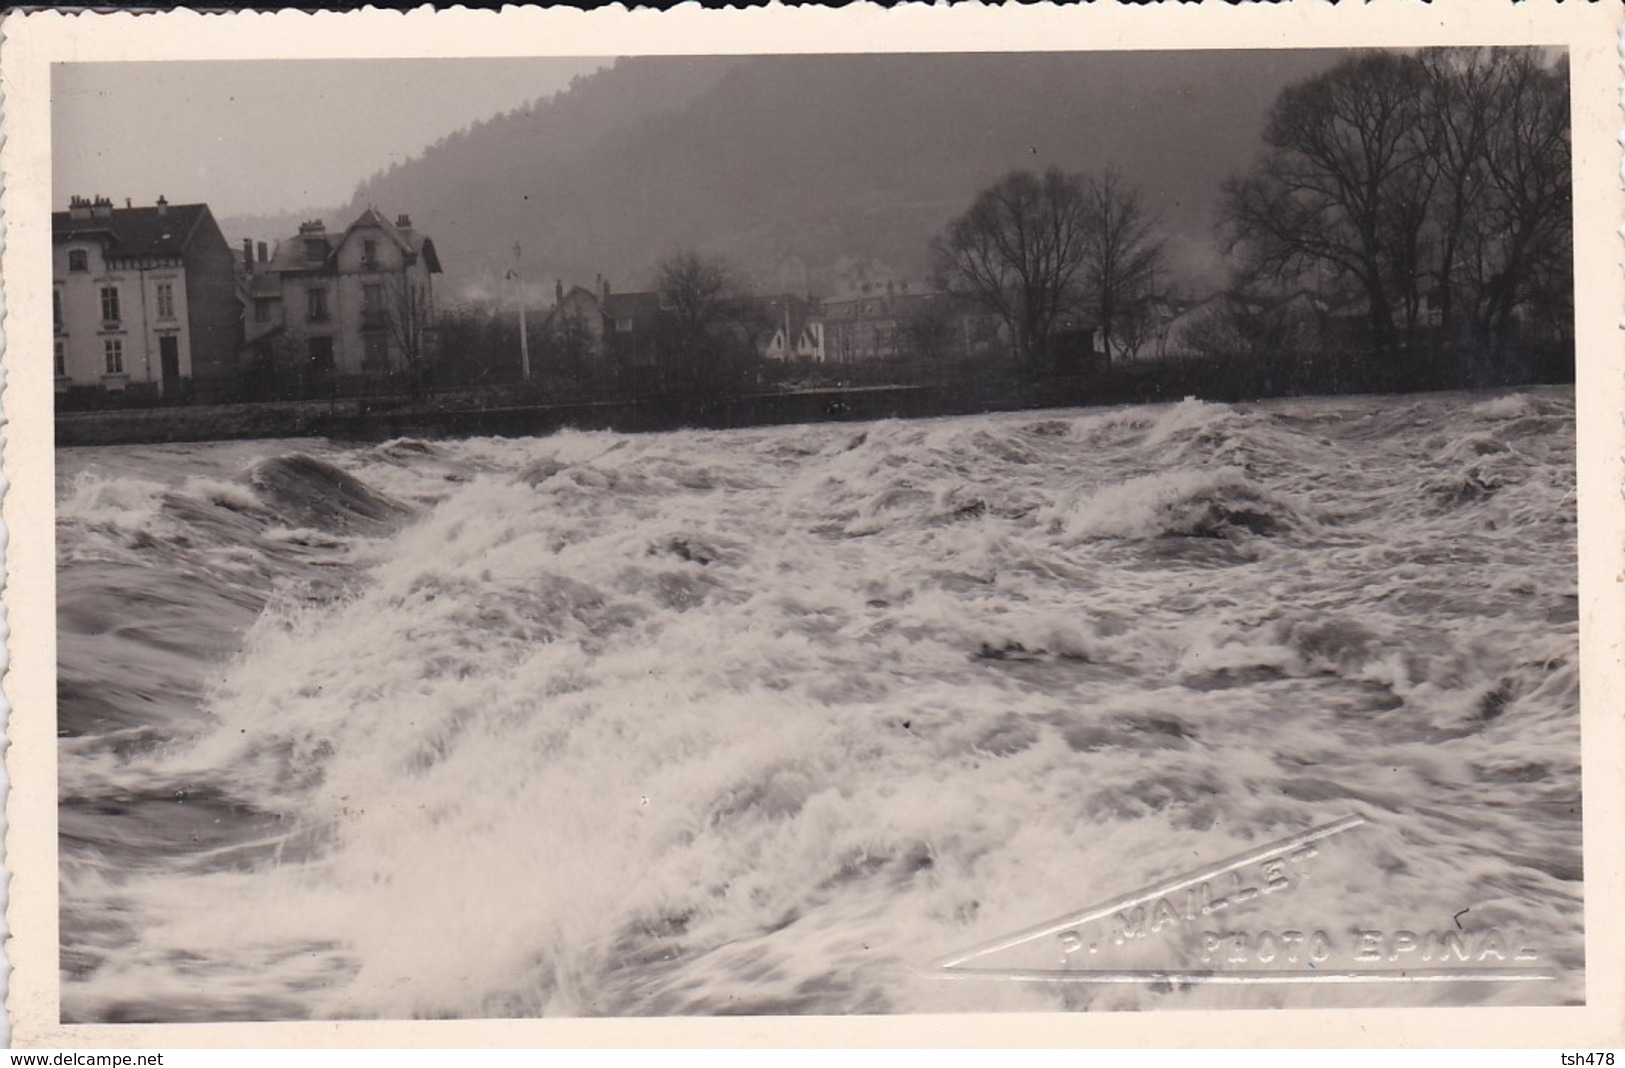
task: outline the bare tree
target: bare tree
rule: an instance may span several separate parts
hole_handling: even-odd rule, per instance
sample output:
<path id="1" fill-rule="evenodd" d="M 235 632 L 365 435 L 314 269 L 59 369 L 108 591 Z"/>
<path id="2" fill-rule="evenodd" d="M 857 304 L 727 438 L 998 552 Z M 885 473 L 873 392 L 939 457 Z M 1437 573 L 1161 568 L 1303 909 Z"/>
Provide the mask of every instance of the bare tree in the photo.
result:
<path id="1" fill-rule="evenodd" d="M 1149 292 L 1128 305 L 1114 320 L 1113 331 L 1119 354 L 1130 360 L 1137 359 L 1149 346 L 1154 348 L 1159 340 L 1162 324 L 1158 322 L 1153 297 Z"/>
<path id="2" fill-rule="evenodd" d="M 601 368 L 602 361 L 593 360 L 594 338 L 582 314 L 571 314 L 561 309 L 550 321 L 547 329 L 541 332 L 539 349 L 545 365 L 573 384 L 581 384 L 590 381 Z"/>
<path id="3" fill-rule="evenodd" d="M 389 335 L 401 357 L 411 390 L 415 393 L 427 387 L 434 334 L 434 312 L 431 284 L 427 276 L 415 277 L 409 266 L 403 266 L 400 271 L 384 275 L 383 288 L 387 302 L 382 309 L 376 309 L 387 326 Z"/>
<path id="4" fill-rule="evenodd" d="M 1231 248 L 1245 250 L 1244 267 L 1282 281 L 1311 273 L 1319 286 L 1354 283 L 1364 295 L 1371 341 L 1382 352 L 1397 347 L 1396 314 L 1409 335 L 1420 325 L 1423 299 L 1432 293 L 1444 337 L 1497 341 L 1512 334 L 1515 315 L 1530 315 L 1558 334 L 1572 318 L 1571 157 L 1567 66 L 1549 63 L 1537 49 L 1428 49 L 1415 54 L 1367 53 L 1349 58 L 1326 73 L 1284 90 L 1269 116 L 1264 157 L 1247 177 L 1227 183 L 1226 218 Z"/>
<path id="5" fill-rule="evenodd" d="M 1480 49 L 1434 49 L 1421 53 L 1425 93 L 1425 130 L 1438 180 L 1434 187 L 1433 216 L 1437 257 L 1434 278 L 1439 299 L 1440 325 L 1447 339 L 1458 333 L 1456 296 L 1462 285 L 1457 272 L 1483 235 L 1476 232 L 1478 208 L 1484 184 L 1485 153 L 1492 113 L 1492 92 L 1489 74 L 1494 52 Z"/>
<path id="6" fill-rule="evenodd" d="M 668 385 L 680 390 L 697 390 L 734 387 L 748 374 L 758 327 L 752 320 L 752 309 L 726 260 L 690 250 L 677 253 L 657 265 L 658 290 L 668 327 L 662 368 Z"/>
<path id="7" fill-rule="evenodd" d="M 909 357 L 937 365 L 942 364 L 953 347 L 957 326 L 949 304 L 950 298 L 935 297 L 930 299 L 913 314 L 904 319 L 899 325 L 900 347 Z"/>
<path id="8" fill-rule="evenodd" d="M 1486 140 L 1485 171 L 1493 195 L 1487 198 L 1486 231 L 1497 236 L 1484 293 L 1485 324 L 1494 336 L 1505 335 L 1515 308 L 1526 302 L 1537 307 L 1565 297 L 1572 299 L 1572 211 L 1570 105 L 1566 62 L 1549 69 L 1529 50 L 1500 53 L 1491 76 L 1494 112 Z"/>
<path id="9" fill-rule="evenodd" d="M 1265 132 L 1266 154 L 1249 177 L 1226 184 L 1226 209 L 1232 248 L 1243 245 L 1261 268 L 1281 279 L 1317 267 L 1355 280 L 1364 291 L 1372 340 L 1379 350 L 1394 348 L 1393 298 L 1412 292 L 1419 232 L 1425 217 L 1417 206 L 1427 201 L 1429 148 L 1419 133 L 1424 80 L 1416 58 L 1374 51 L 1351 57 L 1324 73 L 1284 90 L 1271 110 Z"/>
<path id="10" fill-rule="evenodd" d="M 1138 328 L 1147 311 L 1155 276 L 1163 263 L 1164 245 L 1157 235 L 1157 221 L 1143 208 L 1138 189 L 1126 184 L 1119 169 L 1111 165 L 1098 174 L 1087 177 L 1083 183 L 1086 231 L 1084 283 L 1085 305 L 1099 327 L 1108 366 L 1115 346 L 1132 355 L 1143 339 Z"/>
<path id="11" fill-rule="evenodd" d="M 670 313 L 677 337 L 681 339 L 704 339 L 711 328 L 722 322 L 727 306 L 734 297 L 734 284 L 729 267 L 722 259 L 691 251 L 681 251 L 657 265 L 658 289 L 663 305 Z"/>
<path id="12" fill-rule="evenodd" d="M 1025 171 L 1013 172 L 977 196 L 968 212 L 953 221 L 933 244 L 934 267 L 942 285 L 950 292 L 981 304 L 1004 321 L 1019 357 L 1031 367 L 1048 354 L 1049 339 L 1059 315 L 1077 299 L 1089 250 L 1089 211 L 1082 180 L 1052 167 L 1041 176 Z"/>

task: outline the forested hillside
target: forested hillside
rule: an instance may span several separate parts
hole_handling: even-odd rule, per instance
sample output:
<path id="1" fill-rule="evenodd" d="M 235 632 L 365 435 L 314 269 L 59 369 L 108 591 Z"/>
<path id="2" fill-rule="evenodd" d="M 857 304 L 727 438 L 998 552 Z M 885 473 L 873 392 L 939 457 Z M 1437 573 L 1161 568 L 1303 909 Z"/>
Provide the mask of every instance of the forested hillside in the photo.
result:
<path id="1" fill-rule="evenodd" d="M 925 274 L 927 242 L 987 183 L 1016 167 L 1090 169 L 1114 161 L 1143 192 L 1170 235 L 1169 269 L 1191 277 L 1215 270 L 1209 229 L 1223 179 L 1253 160 L 1266 111 L 1283 86 L 1333 63 L 1333 53 L 1232 53 L 686 57 L 624 59 L 552 98 L 481 123 L 430 146 L 418 158 L 362 181 L 351 204 L 318 211 L 332 225 L 342 225 L 369 203 L 391 215 L 405 211 L 438 245 L 452 296 L 498 293 L 516 241 L 524 247 L 524 272 L 537 291 L 603 274 L 620 288 L 647 286 L 654 262 L 685 246 L 728 256 L 763 289 L 827 290 L 843 265 L 870 258 L 909 278 Z M 290 231 L 298 219 L 227 220 L 227 235 L 274 239 Z"/>

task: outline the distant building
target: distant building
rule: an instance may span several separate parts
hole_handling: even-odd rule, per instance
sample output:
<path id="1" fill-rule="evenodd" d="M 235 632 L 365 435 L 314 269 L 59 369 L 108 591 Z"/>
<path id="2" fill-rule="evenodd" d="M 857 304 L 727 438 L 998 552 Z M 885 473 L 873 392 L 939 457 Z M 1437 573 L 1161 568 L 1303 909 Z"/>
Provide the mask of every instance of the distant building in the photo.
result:
<path id="1" fill-rule="evenodd" d="M 865 280 L 852 290 L 823 300 L 820 312 L 809 319 L 821 346 L 820 362 L 847 364 L 894 360 L 925 360 L 960 359 L 1001 352 L 997 322 L 983 310 L 949 294 L 922 287 L 912 289 L 908 281 L 889 280 L 883 283 Z"/>
<path id="2" fill-rule="evenodd" d="M 1301 289 L 1289 293 L 1258 295 L 1229 290 L 1220 291 L 1195 301 L 1165 301 L 1166 312 L 1158 317 L 1154 335 L 1146 353 L 1152 357 L 1186 358 L 1257 350 L 1311 352 L 1334 346 L 1359 333 L 1364 323 L 1360 306 L 1332 305 L 1311 290 Z"/>
<path id="3" fill-rule="evenodd" d="M 1097 371 L 1105 366 L 1107 356 L 1101 330 L 1093 315 L 1077 310 L 1063 310 L 1053 321 L 1047 341 L 1048 353 L 1051 364 L 1056 370 L 1068 372 Z"/>
<path id="4" fill-rule="evenodd" d="M 576 285 L 566 290 L 561 280 L 555 283 L 555 305 L 543 322 L 543 329 L 555 352 L 598 363 L 609 362 L 621 368 L 648 368 L 658 363 L 663 337 L 663 314 L 659 294 L 652 292 L 613 293 L 608 281 L 599 277 L 595 289 Z"/>
<path id="5" fill-rule="evenodd" d="M 417 376 L 410 384 L 421 384 L 434 356 L 436 310 L 432 276 L 443 271 L 432 239 L 414 229 L 409 216 L 402 214 L 392 223 L 371 206 L 340 233 L 329 232 L 321 220 L 303 223 L 297 235 L 281 240 L 269 257 L 265 245 L 244 241 L 241 295 L 245 306 L 245 338 L 255 370 L 285 392 L 345 392 L 405 376 Z"/>
<path id="6" fill-rule="evenodd" d="M 766 325 L 757 338 L 757 352 L 763 359 L 773 361 L 823 363 L 826 358 L 824 339 L 824 324 L 821 306 L 813 300 L 787 294 L 757 299 L 756 319 Z"/>
<path id="7" fill-rule="evenodd" d="M 605 317 L 600 294 L 589 288 L 576 285 L 565 291 L 560 280 L 556 285 L 554 306 L 543 321 L 543 333 L 557 346 L 579 348 L 583 355 L 601 359 L 605 352 L 604 338 L 606 331 Z"/>
<path id="8" fill-rule="evenodd" d="M 53 265 L 54 374 L 57 393 L 109 393 L 165 400 L 227 400 L 235 398 L 240 384 L 238 358 L 242 322 L 232 252 L 206 204 L 171 205 L 161 196 L 154 206 L 115 208 L 109 199 L 74 197 L 68 210 L 52 214 Z"/>
<path id="9" fill-rule="evenodd" d="M 1199 299 L 1165 304 L 1166 314 L 1159 316 L 1150 354 L 1157 358 L 1181 358 L 1199 355 L 1205 352 L 1218 332 L 1230 330 L 1229 324 L 1237 318 L 1257 315 L 1260 310 L 1259 304 L 1231 291 L 1220 291 Z"/>

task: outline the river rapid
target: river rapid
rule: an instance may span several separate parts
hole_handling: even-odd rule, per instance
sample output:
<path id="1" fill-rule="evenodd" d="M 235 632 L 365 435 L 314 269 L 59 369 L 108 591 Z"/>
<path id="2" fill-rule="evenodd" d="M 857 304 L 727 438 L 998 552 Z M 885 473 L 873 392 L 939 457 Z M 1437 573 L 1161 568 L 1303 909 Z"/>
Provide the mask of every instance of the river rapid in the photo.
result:
<path id="1" fill-rule="evenodd" d="M 870 1013 L 1577 1002 L 1584 999 L 1573 390 L 1061 410 L 897 422 L 354 446 L 286 440 L 57 451 L 62 1010 L 67 1021 Z M 1293 918 L 1344 938 L 1355 929 L 1496 931 L 1537 951 L 1548 981 L 1209 986 L 945 980 L 931 965 L 940 957 L 1353 813 L 1369 823 L 1321 846 L 1313 909 Z M 1145 951 L 1181 966 L 1199 925 Z"/>

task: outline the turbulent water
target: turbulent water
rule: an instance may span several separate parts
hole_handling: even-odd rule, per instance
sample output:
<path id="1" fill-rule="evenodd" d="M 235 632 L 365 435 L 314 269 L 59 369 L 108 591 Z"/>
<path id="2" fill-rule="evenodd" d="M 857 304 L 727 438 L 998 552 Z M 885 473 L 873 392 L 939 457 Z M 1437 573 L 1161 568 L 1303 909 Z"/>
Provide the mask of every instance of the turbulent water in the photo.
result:
<path id="1" fill-rule="evenodd" d="M 1583 1001 L 1573 394 L 1537 392 L 1034 412 L 907 422 L 344 447 L 305 441 L 62 450 L 57 454 L 62 1007 L 73 1021 L 912 1011 Z M 1543 982 L 1231 987 L 945 980 L 930 967 L 937 958 L 1353 813 L 1370 824 L 1322 846 L 1316 924 L 1418 930 L 1515 928 L 1557 978 Z"/>

